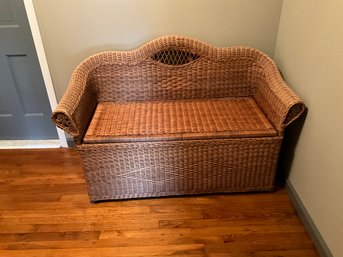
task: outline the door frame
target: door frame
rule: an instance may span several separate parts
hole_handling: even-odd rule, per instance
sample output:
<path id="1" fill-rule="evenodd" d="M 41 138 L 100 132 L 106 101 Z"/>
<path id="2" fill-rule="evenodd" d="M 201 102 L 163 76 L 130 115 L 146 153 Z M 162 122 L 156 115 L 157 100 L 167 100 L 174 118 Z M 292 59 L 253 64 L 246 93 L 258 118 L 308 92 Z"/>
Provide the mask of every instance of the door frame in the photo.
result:
<path id="1" fill-rule="evenodd" d="M 52 111 L 57 107 L 57 101 L 52 80 L 43 44 L 35 11 L 33 0 L 23 0 L 25 7 L 25 9 L 28 19 L 31 30 L 31 32 L 36 50 L 42 74 L 50 105 Z M 61 147 L 68 147 L 66 136 L 64 132 L 60 129 L 56 127 L 57 132 Z"/>

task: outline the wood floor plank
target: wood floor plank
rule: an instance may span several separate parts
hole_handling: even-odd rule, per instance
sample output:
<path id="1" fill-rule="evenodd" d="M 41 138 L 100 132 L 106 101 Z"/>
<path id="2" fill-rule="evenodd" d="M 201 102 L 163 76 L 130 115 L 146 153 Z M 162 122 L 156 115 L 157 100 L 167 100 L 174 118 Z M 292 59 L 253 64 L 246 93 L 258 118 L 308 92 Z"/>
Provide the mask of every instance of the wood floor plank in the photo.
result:
<path id="1" fill-rule="evenodd" d="M 292 250 L 288 251 L 284 250 L 278 251 L 263 251 L 257 252 L 252 256 L 257 257 L 274 257 L 278 256 L 287 257 L 316 257 L 318 256 L 317 252 L 313 249 L 301 249 L 297 250 Z"/>
<path id="2" fill-rule="evenodd" d="M 22 233 L 0 233 L 0 242 L 21 242 L 44 241 L 53 241 L 60 240 L 58 241 L 71 240 L 81 240 L 79 239 L 88 240 L 92 240 L 99 239 L 99 236 L 100 232 L 98 231 L 77 231 L 75 232 L 44 232 Z"/>
<path id="3" fill-rule="evenodd" d="M 187 212 L 189 213 L 157 214 L 150 214 L 152 213 L 144 214 L 133 214 L 129 213 L 125 214 L 107 214 L 91 215 L 57 216 L 51 215 L 47 216 L 31 217 L 20 217 L 8 218 L 4 217 L 0 218 L 0 221 L 6 223 L 36 224 L 54 224 L 73 223 L 77 222 L 81 220 L 85 222 L 114 222 L 112 221 L 120 222 L 134 219 L 140 221 L 154 220 L 179 219 L 197 219 L 202 218 L 202 212 Z"/>
<path id="4" fill-rule="evenodd" d="M 19 250 L 0 250 L 0 257 L 26 257 L 30 256 L 41 257 L 54 257 L 58 256 L 71 257 L 129 257 L 163 256 L 193 256 L 204 256 L 204 245 L 200 244 L 194 244 L 190 245 L 168 245 L 146 246 L 118 247 L 96 248 L 81 248 L 59 249 Z"/>
<path id="5" fill-rule="evenodd" d="M 250 251 L 246 251 L 238 250 L 240 251 L 220 252 L 216 252 L 214 253 L 210 252 L 206 252 L 206 257 L 318 257 L 318 255 L 316 251 L 312 249 L 300 249 L 298 250 L 288 250 L 266 251 L 256 251 L 254 252 Z"/>
<path id="6" fill-rule="evenodd" d="M 276 226 L 281 224 L 285 226 L 289 226 L 290 228 L 303 229 L 303 226 L 297 217 L 292 217 L 285 219 L 275 218 L 259 219 L 249 218 L 249 221 L 242 219 L 233 220 L 209 219 L 173 220 L 175 219 L 158 221 L 153 219 L 141 221 L 137 218 L 127 219 L 118 221 L 116 220 L 97 222 L 90 221 L 90 222 L 76 222 L 70 223 L 48 224 L 26 224 L 18 223 L 14 224 L 10 223 L 0 223 L 0 232 L 7 233 L 14 232 L 12 233 L 35 232 L 72 231 L 89 231 L 94 230 L 98 231 L 111 230 L 129 230 L 152 229 L 161 228 L 159 229 L 189 228 L 202 228 L 221 227 L 228 228 L 240 226 L 246 226 L 253 227 L 267 225 L 272 226 Z"/>
<path id="7" fill-rule="evenodd" d="M 194 228 L 217 227 L 247 226 L 264 225 L 276 225 L 281 224 L 291 226 L 298 226 L 302 227 L 303 226 L 298 217 L 284 215 L 272 214 L 267 217 L 265 216 L 254 216 L 256 217 L 241 215 L 237 215 L 230 219 L 209 219 L 175 220 L 159 220 L 159 228 Z"/>
<path id="8" fill-rule="evenodd" d="M 14 224 L 10 224 L 0 223 L 0 231 L 3 233 L 13 233 L 46 232 L 52 232 L 56 231 L 60 232 L 77 231 L 93 231 L 116 230 L 128 230 L 151 229 L 158 229 L 158 221 L 153 219 L 142 222 L 142 220 L 134 219 L 130 220 L 126 219 L 127 220 L 118 220 L 98 222 L 59 223 L 57 224 L 20 224 L 18 223 Z"/>
<path id="9" fill-rule="evenodd" d="M 81 234 L 70 233 L 61 235 L 57 234 L 48 235 L 49 240 L 39 241 L 39 235 L 27 237 L 22 241 L 18 242 L 12 241 L 0 243 L 0 249 L 7 250 L 43 249 L 58 249 L 81 248 L 123 247 L 138 246 L 147 246 L 151 245 L 151 240 L 154 240 L 154 245 L 174 245 L 205 244 L 208 251 L 217 252 L 227 252 L 243 250 L 244 251 L 266 251 L 271 250 L 275 251 L 299 249 L 313 249 L 313 243 L 309 239 L 304 241 L 302 240 L 306 235 L 305 231 L 298 233 L 273 233 L 263 234 L 259 233 L 251 234 L 225 234 L 217 236 L 213 235 L 203 236 L 205 235 L 191 234 L 186 236 L 176 233 L 159 237 L 126 237 L 118 236 L 114 239 L 90 239 L 94 235 L 89 233 Z"/>
<path id="10" fill-rule="evenodd" d="M 95 216 L 93 215 L 100 216 L 106 216 L 118 215 L 120 218 L 120 215 L 125 215 L 125 217 L 134 215 L 139 214 L 145 214 L 150 213 L 150 208 L 147 206 L 141 206 L 125 207 L 120 206 L 116 207 L 91 208 L 70 208 L 56 209 L 52 212 L 51 210 L 42 209 L 18 210 L 1 210 L 2 218 L 9 218 L 22 217 L 20 218 L 29 217 L 44 217 L 49 216 L 53 217 L 64 216 Z"/>
<path id="11" fill-rule="evenodd" d="M 151 246 L 151 242 L 148 238 L 132 239 L 127 239 L 121 238 L 117 240 L 74 240 L 52 241 L 42 241 L 20 242 L 12 242 L 0 243 L 0 250 L 32 250 L 55 249 L 68 249 L 91 248 L 98 248 L 121 247 L 128 247 L 126 248 L 141 246 Z M 167 238 L 161 238 L 154 242 L 154 246 L 163 246 L 174 245 L 171 243 L 178 243 Z M 186 239 L 179 245 L 185 245 L 200 244 L 195 239 Z"/>
<path id="12" fill-rule="evenodd" d="M 188 237 L 193 235 L 202 236 L 219 236 L 227 234 L 244 234 L 267 233 L 265 234 L 274 233 L 289 233 L 291 232 L 296 233 L 301 232 L 305 232 L 304 228 L 300 226 L 295 227 L 287 225 L 257 225 L 253 226 L 249 225 L 250 226 L 242 226 L 220 227 L 193 228 L 183 228 L 148 230 L 130 230 L 124 231 L 112 230 L 102 231 L 100 235 L 100 239 L 116 239 L 117 237 L 132 238 L 136 238 L 146 237 L 157 238 L 166 236 L 168 237 L 172 237 L 175 235 Z"/>
<path id="13" fill-rule="evenodd" d="M 281 189 L 273 193 L 224 194 L 114 201 L 91 204 L 88 197 L 80 160 L 75 149 L 37 149 L 33 150 L 0 150 L 0 257 L 81 257 L 153 256 L 218 257 L 222 256 L 247 257 L 318 257 L 314 245 L 290 202 L 285 190 Z"/>

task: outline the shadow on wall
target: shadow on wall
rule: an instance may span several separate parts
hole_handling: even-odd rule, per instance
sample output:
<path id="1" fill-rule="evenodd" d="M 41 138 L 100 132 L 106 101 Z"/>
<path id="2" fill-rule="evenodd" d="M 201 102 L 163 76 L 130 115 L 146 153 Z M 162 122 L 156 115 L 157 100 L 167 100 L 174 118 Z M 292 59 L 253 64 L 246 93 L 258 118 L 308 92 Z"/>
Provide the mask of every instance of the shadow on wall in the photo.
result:
<path id="1" fill-rule="evenodd" d="M 289 175 L 292 165 L 294 157 L 294 153 L 303 127 L 307 116 L 308 110 L 309 109 L 305 108 L 304 113 L 296 120 L 288 126 L 286 128 L 284 134 L 284 139 L 281 147 L 277 170 L 276 179 L 276 184 L 280 186 L 285 186 L 285 183 Z"/>

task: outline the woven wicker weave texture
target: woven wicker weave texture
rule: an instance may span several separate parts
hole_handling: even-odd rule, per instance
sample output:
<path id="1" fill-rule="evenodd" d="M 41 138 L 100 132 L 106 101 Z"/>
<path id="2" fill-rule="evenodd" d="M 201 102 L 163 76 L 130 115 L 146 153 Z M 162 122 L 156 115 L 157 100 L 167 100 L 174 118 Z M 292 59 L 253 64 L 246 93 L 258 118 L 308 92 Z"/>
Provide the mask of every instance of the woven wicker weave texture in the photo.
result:
<path id="1" fill-rule="evenodd" d="M 247 47 L 238 47 L 216 48 L 200 41 L 178 36 L 166 36 L 152 41 L 135 50 L 125 52 L 113 51 L 100 53 L 90 57 L 80 64 L 73 74 L 67 90 L 52 116 L 56 125 L 68 132 L 74 137 L 81 157 L 89 190 L 89 196 L 92 201 L 138 197 L 144 197 L 214 192 L 234 192 L 268 190 L 273 188 L 277 158 L 285 127 L 301 115 L 305 108 L 303 103 L 295 93 L 285 84 L 272 60 L 260 51 Z"/>
<path id="2" fill-rule="evenodd" d="M 281 140 L 278 136 L 268 138 L 252 138 L 205 140 L 194 140 L 130 143 L 98 144 L 85 144 L 78 147 L 83 164 L 90 197 L 92 201 L 112 199 L 120 199 L 159 196 L 229 192 L 265 191 L 272 190 L 274 185 L 275 171 Z"/>
<path id="3" fill-rule="evenodd" d="M 266 118 L 252 98 L 244 97 L 246 98 L 224 98 L 196 100 L 158 101 L 115 103 L 113 102 L 99 102 L 92 120 L 84 138 L 84 142 L 88 143 L 142 141 L 153 141 L 187 139 L 222 138 L 276 136 L 276 131 Z"/>

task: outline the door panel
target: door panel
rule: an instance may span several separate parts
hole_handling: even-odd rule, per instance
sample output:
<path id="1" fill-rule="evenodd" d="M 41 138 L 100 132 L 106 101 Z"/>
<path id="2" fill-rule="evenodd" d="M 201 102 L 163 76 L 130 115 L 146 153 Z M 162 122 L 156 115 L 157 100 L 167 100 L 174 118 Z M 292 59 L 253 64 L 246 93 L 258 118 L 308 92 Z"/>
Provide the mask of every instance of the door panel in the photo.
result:
<path id="1" fill-rule="evenodd" d="M 0 0 L 0 139 L 57 139 L 57 133 L 55 128 L 50 121 L 51 110 L 46 91 L 32 37 L 26 14 L 24 5 L 22 0 Z"/>
<path id="2" fill-rule="evenodd" d="M 14 11 L 10 2 L 11 1 L 0 1 L 0 26 L 4 26 L 2 27 L 9 26 L 17 26 L 19 25 L 15 24 L 15 18 Z"/>
<path id="3" fill-rule="evenodd" d="M 25 116 L 43 116 L 43 113 L 41 112 L 40 99 L 39 99 L 41 95 L 38 87 L 39 83 L 37 83 L 32 75 L 34 75 L 30 71 L 27 55 L 12 55 L 8 57 L 8 62 L 10 69 L 14 86 L 17 94 L 21 109 Z M 31 84 L 31 87 L 26 86 Z"/>

